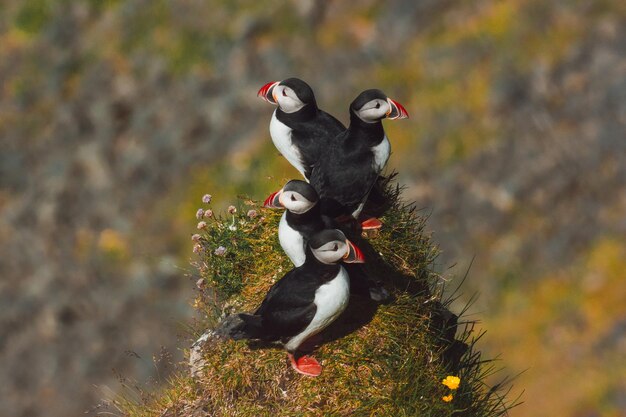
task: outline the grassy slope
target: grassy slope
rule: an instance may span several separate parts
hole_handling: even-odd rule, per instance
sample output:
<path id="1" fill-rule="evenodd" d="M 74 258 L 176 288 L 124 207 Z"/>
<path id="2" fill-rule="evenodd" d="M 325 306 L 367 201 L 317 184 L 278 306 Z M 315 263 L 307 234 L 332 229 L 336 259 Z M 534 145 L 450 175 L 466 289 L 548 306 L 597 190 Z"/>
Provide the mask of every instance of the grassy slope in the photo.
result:
<path id="1" fill-rule="evenodd" d="M 493 416 L 505 414 L 507 408 L 498 395 L 483 384 L 483 377 L 491 370 L 489 362 L 481 363 L 480 353 L 473 351 L 472 326 L 467 324 L 461 338 L 470 344 L 470 349 L 461 357 L 465 345 L 453 338 L 457 318 L 446 310 L 438 295 L 442 280 L 431 269 L 438 251 L 424 232 L 425 218 L 418 216 L 412 207 L 400 203 L 396 189 L 392 197 L 395 203 L 384 218 L 385 226 L 377 235 L 357 240 L 368 260 L 367 266 L 371 274 L 382 280 L 396 298 L 390 305 L 376 306 L 364 297 L 353 296 L 347 310 L 337 322 L 323 333 L 323 343 L 314 354 L 325 368 L 320 378 L 304 378 L 290 370 L 283 350 L 251 345 L 245 342 L 210 340 L 202 348 L 203 371 L 196 379 L 188 377 L 185 367 L 164 392 L 153 394 L 143 393 L 141 401 L 118 399 L 116 404 L 121 413 L 128 416 L 195 415 L 230 416 L 288 415 L 293 416 L 327 415 L 434 416 L 462 415 L 469 416 Z M 196 337 L 207 327 L 214 327 L 223 312 L 250 311 L 258 305 L 271 285 L 291 267 L 278 245 L 276 231 L 281 213 L 257 208 L 252 201 L 243 201 L 236 215 L 208 220 L 208 226 L 202 233 L 202 260 L 197 265 L 204 282 L 194 303 L 205 319 L 198 326 Z M 462 382 L 451 403 L 443 402 L 442 397 L 450 392 L 440 381 L 449 374 L 460 376 Z M 219 257 L 214 251 L 219 246 L 226 247 L 226 253 Z M 248 217 L 250 208 L 258 211 L 258 217 Z"/>

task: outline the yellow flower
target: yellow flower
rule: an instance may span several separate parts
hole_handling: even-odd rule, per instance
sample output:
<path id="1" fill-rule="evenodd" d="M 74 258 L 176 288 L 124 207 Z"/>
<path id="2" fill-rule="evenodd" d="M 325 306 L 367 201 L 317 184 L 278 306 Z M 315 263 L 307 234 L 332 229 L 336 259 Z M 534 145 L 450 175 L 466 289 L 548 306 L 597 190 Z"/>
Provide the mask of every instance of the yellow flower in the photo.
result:
<path id="1" fill-rule="evenodd" d="M 459 387 L 460 383 L 460 378 L 456 376 L 447 376 L 446 378 L 442 380 L 442 384 L 452 390 L 456 390 Z"/>
<path id="2" fill-rule="evenodd" d="M 443 395 L 442 399 L 444 402 L 448 402 L 452 401 L 453 397 L 453 395 L 451 394 L 448 395 L 444 396 Z"/>

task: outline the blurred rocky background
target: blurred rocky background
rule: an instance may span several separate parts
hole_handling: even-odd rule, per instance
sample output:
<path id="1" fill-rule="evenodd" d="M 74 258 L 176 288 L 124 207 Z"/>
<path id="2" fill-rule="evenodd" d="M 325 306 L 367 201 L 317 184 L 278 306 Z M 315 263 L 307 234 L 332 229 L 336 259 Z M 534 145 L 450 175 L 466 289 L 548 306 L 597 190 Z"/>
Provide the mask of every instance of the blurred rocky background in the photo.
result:
<path id="1" fill-rule="evenodd" d="M 521 373 L 512 394 L 525 390 L 525 403 L 511 412 L 511 416 L 626 417 L 626 225 L 626 3 L 612 0 L 431 0 L 357 1 L 77 0 L 5 0 L 0 3 L 0 398 L 3 416 L 66 416 L 99 413 L 98 403 L 120 389 L 120 374 L 126 383 L 153 386 L 164 380 L 188 343 L 184 328 L 192 317 L 193 268 L 189 264 L 195 210 L 203 193 L 213 193 L 216 209 L 233 203 L 238 193 L 257 199 L 297 174 L 279 157 L 269 141 L 268 125 L 272 108 L 254 95 L 265 82 L 298 75 L 312 84 L 322 107 L 347 122 L 347 104 L 364 88 L 379 87 L 406 106 L 412 117 L 407 121 L 385 123 L 394 151 L 389 165 L 408 188 L 405 195 L 430 215 L 429 226 L 443 250 L 439 266 L 455 287 L 473 259 L 457 309 L 477 291 L 481 295 L 471 310 L 487 332 L 481 345 L 490 357 L 500 354 L 506 375 Z"/>

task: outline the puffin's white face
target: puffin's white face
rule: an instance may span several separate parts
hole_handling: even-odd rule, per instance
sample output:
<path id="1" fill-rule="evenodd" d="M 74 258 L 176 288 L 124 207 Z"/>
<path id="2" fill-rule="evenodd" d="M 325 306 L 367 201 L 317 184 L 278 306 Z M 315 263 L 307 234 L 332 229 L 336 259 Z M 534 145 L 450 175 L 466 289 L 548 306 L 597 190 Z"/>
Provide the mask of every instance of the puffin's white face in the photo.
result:
<path id="1" fill-rule="evenodd" d="M 336 263 L 345 258 L 349 255 L 350 249 L 346 241 L 334 240 L 323 245 L 318 248 L 311 248 L 312 252 L 317 259 L 321 262 L 327 264 L 332 264 Z"/>
<path id="2" fill-rule="evenodd" d="M 364 104 L 360 109 L 355 111 L 356 115 L 365 122 L 369 123 L 373 123 L 378 121 L 385 117 L 391 112 L 391 107 L 390 103 L 386 100 L 382 99 L 374 99 Z"/>
<path id="3" fill-rule="evenodd" d="M 293 89 L 289 87 L 281 85 L 277 85 L 274 89 L 272 94 L 274 99 L 278 104 L 281 110 L 286 113 L 293 113 L 303 108 L 306 104 L 301 101 L 296 94 Z"/>
<path id="4" fill-rule="evenodd" d="M 282 205 L 288 210 L 296 214 L 302 214 L 308 211 L 315 206 L 316 202 L 312 202 L 299 193 L 295 191 L 282 191 L 279 200 Z"/>

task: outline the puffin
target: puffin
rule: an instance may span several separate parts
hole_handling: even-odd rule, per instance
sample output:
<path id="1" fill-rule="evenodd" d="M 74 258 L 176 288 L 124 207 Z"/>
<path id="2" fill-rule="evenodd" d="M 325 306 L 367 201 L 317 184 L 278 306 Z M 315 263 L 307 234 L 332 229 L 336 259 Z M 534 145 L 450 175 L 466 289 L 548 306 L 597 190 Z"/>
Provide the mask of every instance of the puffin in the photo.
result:
<path id="1" fill-rule="evenodd" d="M 303 176 L 308 181 L 313 166 L 318 160 L 323 152 L 334 138 L 346 129 L 342 123 L 330 114 L 318 108 L 312 88 L 305 82 L 297 78 L 288 78 L 284 80 L 269 82 L 259 89 L 257 95 L 266 101 L 277 106 L 272 116 L 270 124 L 270 133 L 273 143 L 278 150 Z"/>
<path id="2" fill-rule="evenodd" d="M 386 165 L 392 148 L 382 125 L 382 119 L 394 120 L 408 118 L 408 113 L 402 105 L 377 89 L 368 89 L 359 94 L 350 105 L 350 126 L 329 143 L 330 147 L 313 167 L 309 180 L 319 195 L 323 213 L 332 217 L 358 219 L 363 229 L 379 229 L 383 224 L 376 218 L 362 215 L 362 209 L 381 172 Z"/>
<path id="3" fill-rule="evenodd" d="M 282 189 L 271 194 L 264 202 L 264 208 L 286 209 L 281 218 L 278 230 L 279 241 L 283 250 L 297 268 L 305 263 L 306 256 L 306 245 L 309 238 L 316 233 L 326 229 L 338 228 L 338 224 L 331 218 L 321 214 L 318 194 L 310 184 L 301 180 L 291 180 L 284 185 Z"/>
<path id="4" fill-rule="evenodd" d="M 339 223 L 332 218 L 322 214 L 318 194 L 310 184 L 301 180 L 289 180 L 282 189 L 271 194 L 264 202 L 264 208 L 285 209 L 280 221 L 278 231 L 279 241 L 285 253 L 297 268 L 306 262 L 306 248 L 309 238 L 322 230 L 339 228 Z M 389 301 L 392 295 L 378 282 L 370 278 L 361 265 L 344 265 L 350 276 L 351 293 L 368 297 L 375 302 L 382 303 Z"/>
<path id="5" fill-rule="evenodd" d="M 229 332 L 230 337 L 235 340 L 248 339 L 272 342 L 277 341 L 282 342 L 291 365 L 296 372 L 313 377 L 320 375 L 322 368 L 316 359 L 305 354 L 299 349 L 305 341 L 325 328 L 338 318 L 347 306 L 350 292 L 348 274 L 340 262 L 361 263 L 365 261 L 360 250 L 346 238 L 339 229 L 327 229 L 315 234 L 309 239 L 306 251 L 306 260 L 302 265 L 291 270 L 272 286 L 259 307 L 251 314 L 241 313 L 237 315 L 242 322 L 231 328 Z"/>

